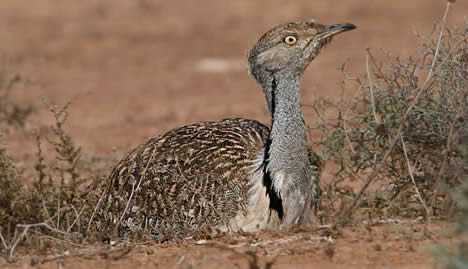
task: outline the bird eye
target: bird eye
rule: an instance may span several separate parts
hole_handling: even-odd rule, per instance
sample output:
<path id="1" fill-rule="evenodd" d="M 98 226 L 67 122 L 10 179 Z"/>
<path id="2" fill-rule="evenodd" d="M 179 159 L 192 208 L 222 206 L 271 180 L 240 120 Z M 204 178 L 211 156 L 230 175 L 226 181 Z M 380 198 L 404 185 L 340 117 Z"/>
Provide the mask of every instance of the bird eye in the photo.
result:
<path id="1" fill-rule="evenodd" d="M 285 43 L 289 45 L 293 45 L 297 42 L 297 38 L 294 36 L 292 35 L 288 35 L 290 36 L 287 36 L 284 40 Z"/>

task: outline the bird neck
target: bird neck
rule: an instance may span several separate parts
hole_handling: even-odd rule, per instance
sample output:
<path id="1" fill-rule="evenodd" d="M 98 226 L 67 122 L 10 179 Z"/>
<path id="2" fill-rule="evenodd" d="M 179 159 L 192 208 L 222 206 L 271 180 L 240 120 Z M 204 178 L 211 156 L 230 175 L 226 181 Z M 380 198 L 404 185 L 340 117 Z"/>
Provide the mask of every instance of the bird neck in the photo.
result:
<path id="1" fill-rule="evenodd" d="M 302 183 L 306 184 L 309 176 L 309 167 L 306 143 L 306 130 L 300 103 L 300 78 L 298 74 L 276 72 L 272 74 L 270 89 L 264 89 L 265 92 L 269 92 L 270 96 L 266 95 L 267 101 L 272 102 L 269 106 L 272 119 L 271 131 L 269 137 L 267 171 L 273 175 L 273 188 L 279 193 L 289 191 L 290 188 L 294 188 L 295 184 Z M 288 175 L 288 178 L 293 178 L 295 182 L 284 182 L 281 180 L 275 180 L 275 174 Z"/>
<path id="2" fill-rule="evenodd" d="M 298 75 L 286 73 L 274 73 L 272 77 L 270 97 L 271 104 L 270 105 L 271 109 L 270 111 L 272 118 L 272 130 L 281 127 L 292 126 L 289 131 L 296 130 L 303 134 L 305 126 L 303 120 L 303 116 L 300 101 L 300 79 Z"/>

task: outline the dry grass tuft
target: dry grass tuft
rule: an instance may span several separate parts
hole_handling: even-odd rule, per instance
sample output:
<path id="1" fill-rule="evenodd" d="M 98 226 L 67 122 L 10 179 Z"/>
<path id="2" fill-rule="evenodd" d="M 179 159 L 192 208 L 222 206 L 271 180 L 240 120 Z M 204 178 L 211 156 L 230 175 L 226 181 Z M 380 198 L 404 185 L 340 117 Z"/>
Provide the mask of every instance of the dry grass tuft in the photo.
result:
<path id="1" fill-rule="evenodd" d="M 86 175 L 77 168 L 81 157 L 81 151 L 66 132 L 64 128 L 68 115 L 67 110 L 70 102 L 62 107 L 54 106 L 44 102 L 54 117 L 54 125 L 50 127 L 52 135 L 45 140 L 55 149 L 55 160 L 47 162 L 43 152 L 42 139 L 38 132 L 35 133 L 37 149 L 36 156 L 35 175 L 32 180 L 25 178 L 23 171 L 17 168 L 8 154 L 4 144 L 0 144 L 0 203 L 0 253 L 6 256 L 8 261 L 14 261 L 16 251 L 20 245 L 23 251 L 44 254 L 53 249 L 60 252 L 72 248 L 80 247 L 89 232 L 89 225 L 97 200 L 89 186 L 96 185 L 100 177 Z M 93 237 L 88 235 L 88 239 Z"/>

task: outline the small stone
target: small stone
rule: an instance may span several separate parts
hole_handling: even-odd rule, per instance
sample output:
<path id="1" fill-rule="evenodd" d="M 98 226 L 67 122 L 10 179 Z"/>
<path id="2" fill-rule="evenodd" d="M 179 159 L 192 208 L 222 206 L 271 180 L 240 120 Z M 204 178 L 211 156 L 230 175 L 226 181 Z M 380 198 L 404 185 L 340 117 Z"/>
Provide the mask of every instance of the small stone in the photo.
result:
<path id="1" fill-rule="evenodd" d="M 382 251 L 382 246 L 378 244 L 377 243 L 374 247 L 375 250 L 378 251 Z"/>
<path id="2" fill-rule="evenodd" d="M 39 263 L 39 260 L 37 256 L 31 256 L 30 261 L 30 265 L 33 266 Z"/>

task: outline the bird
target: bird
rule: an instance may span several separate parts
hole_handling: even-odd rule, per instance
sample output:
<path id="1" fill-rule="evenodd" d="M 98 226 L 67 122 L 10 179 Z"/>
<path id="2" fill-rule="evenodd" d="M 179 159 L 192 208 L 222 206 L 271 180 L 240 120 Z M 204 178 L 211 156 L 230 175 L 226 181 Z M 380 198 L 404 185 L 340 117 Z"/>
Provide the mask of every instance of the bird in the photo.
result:
<path id="1" fill-rule="evenodd" d="M 319 198 L 319 174 L 320 164 L 315 153 L 307 143 L 307 130 L 301 108 L 300 78 L 310 63 L 331 40 L 333 36 L 356 28 L 355 24 L 347 23 L 326 25 L 310 21 L 299 21 L 277 25 L 262 35 L 248 54 L 248 72 L 262 88 L 265 97 L 267 109 L 271 116 L 271 124 L 267 125 L 253 119 L 231 118 L 218 121 L 200 122 L 174 129 L 150 139 L 129 152 L 116 164 L 107 178 L 98 212 L 99 226 L 115 236 L 128 236 L 133 233 L 142 233 L 158 240 L 182 239 L 198 231 L 211 232 L 252 232 L 264 229 L 281 229 L 297 224 L 314 222 L 314 208 Z"/>

